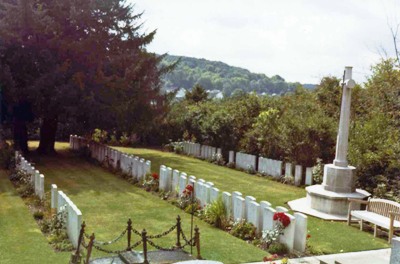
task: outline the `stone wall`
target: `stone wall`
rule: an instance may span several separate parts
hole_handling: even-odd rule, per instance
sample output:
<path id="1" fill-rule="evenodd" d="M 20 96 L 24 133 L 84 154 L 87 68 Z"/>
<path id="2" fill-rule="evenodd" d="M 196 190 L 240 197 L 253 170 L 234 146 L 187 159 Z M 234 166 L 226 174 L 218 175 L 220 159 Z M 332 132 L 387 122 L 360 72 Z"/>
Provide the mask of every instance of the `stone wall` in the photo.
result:
<path id="1" fill-rule="evenodd" d="M 247 154 L 245 153 L 239 152 L 237 153 L 236 154 L 236 163 L 235 161 L 236 168 L 238 168 L 246 170 L 252 170 L 257 171 L 256 162 L 257 157 L 254 155 Z"/>

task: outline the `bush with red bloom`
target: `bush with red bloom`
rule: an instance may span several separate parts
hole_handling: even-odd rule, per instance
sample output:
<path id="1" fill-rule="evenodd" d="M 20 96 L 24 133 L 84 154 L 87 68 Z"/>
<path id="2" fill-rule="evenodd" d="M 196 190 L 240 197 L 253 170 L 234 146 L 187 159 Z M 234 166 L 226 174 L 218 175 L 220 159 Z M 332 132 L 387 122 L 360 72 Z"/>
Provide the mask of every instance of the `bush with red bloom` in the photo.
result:
<path id="1" fill-rule="evenodd" d="M 152 173 L 152 175 L 151 175 L 154 180 L 158 180 L 159 179 L 159 175 L 156 173 Z"/>
<path id="2" fill-rule="evenodd" d="M 183 191 L 182 195 L 188 197 L 186 196 L 191 196 L 191 195 L 193 191 L 193 186 L 189 184 L 188 184 Z"/>
<path id="3" fill-rule="evenodd" d="M 306 238 L 308 239 L 311 238 L 311 235 L 309 234 L 308 233 Z"/>
<path id="4" fill-rule="evenodd" d="M 273 220 L 275 221 L 275 225 L 273 229 L 271 230 L 263 230 L 262 233 L 262 238 L 265 244 L 265 247 L 268 248 L 273 242 L 278 240 L 279 236 L 283 234 L 284 233 L 284 229 L 289 225 L 291 221 L 289 217 L 285 213 L 281 212 L 276 212 L 273 216 Z"/>
<path id="5" fill-rule="evenodd" d="M 279 221 L 283 226 L 285 229 L 290 223 L 291 222 L 289 217 L 283 212 L 276 212 L 273 216 L 273 220 L 275 221 Z"/>

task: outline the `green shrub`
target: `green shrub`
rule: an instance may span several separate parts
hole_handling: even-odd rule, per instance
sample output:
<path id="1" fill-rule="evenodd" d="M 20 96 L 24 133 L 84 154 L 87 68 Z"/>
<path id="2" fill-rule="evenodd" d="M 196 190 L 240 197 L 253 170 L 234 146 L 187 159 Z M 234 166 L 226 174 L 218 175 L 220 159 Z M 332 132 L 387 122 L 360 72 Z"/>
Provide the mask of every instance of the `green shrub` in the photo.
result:
<path id="1" fill-rule="evenodd" d="M 317 161 L 317 163 L 312 169 L 313 184 L 321 184 L 323 180 L 324 166 L 323 162 L 322 164 L 322 159 L 318 158 Z"/>
<path id="2" fill-rule="evenodd" d="M 256 238 L 256 227 L 252 224 L 248 222 L 247 222 L 243 219 L 234 223 L 230 232 L 233 236 L 240 238 L 244 240 L 252 240 Z"/>
<path id="3" fill-rule="evenodd" d="M 204 209 L 204 217 L 205 221 L 206 221 L 218 228 L 225 229 L 225 228 L 227 224 L 226 213 L 226 209 L 221 196 L 218 199 L 210 204 L 207 205 Z"/>
<path id="4" fill-rule="evenodd" d="M 130 144 L 130 140 L 128 134 L 129 133 L 124 132 L 121 136 L 119 141 L 122 146 L 128 146 Z"/>
<path id="5" fill-rule="evenodd" d="M 34 189 L 32 185 L 30 184 L 24 184 L 17 188 L 17 193 L 23 198 L 25 198 L 33 195 L 34 193 Z"/>
<path id="6" fill-rule="evenodd" d="M 43 211 L 39 210 L 37 211 L 35 211 L 33 215 L 33 217 L 37 220 L 42 220 L 44 218 L 44 214 Z"/>
<path id="7" fill-rule="evenodd" d="M 96 128 L 92 134 L 92 139 L 94 142 L 101 143 L 106 143 L 107 141 L 108 133 L 107 131 Z"/>
<path id="8" fill-rule="evenodd" d="M 227 165 L 227 167 L 232 169 L 235 168 L 235 163 L 234 162 L 230 162 L 228 163 L 227 163 L 226 167 Z"/>
<path id="9" fill-rule="evenodd" d="M 274 254 L 283 255 L 287 254 L 289 251 L 286 245 L 281 243 L 275 242 L 269 246 L 268 251 L 270 254 Z"/>

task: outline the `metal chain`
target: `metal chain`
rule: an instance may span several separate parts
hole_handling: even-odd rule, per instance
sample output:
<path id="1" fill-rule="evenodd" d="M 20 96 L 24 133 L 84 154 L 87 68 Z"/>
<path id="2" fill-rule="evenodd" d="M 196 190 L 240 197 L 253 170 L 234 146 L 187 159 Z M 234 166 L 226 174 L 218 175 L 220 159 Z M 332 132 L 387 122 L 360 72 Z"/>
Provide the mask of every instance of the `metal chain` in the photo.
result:
<path id="1" fill-rule="evenodd" d="M 137 235 L 142 236 L 141 232 L 137 231 L 139 230 L 133 229 L 132 228 L 132 232 Z"/>
<path id="2" fill-rule="evenodd" d="M 134 244 L 130 247 L 129 246 L 128 250 L 131 250 L 135 248 L 140 245 L 140 244 L 144 241 L 140 240 Z"/>
<path id="3" fill-rule="evenodd" d="M 114 243 L 118 241 L 126 234 L 127 230 L 124 230 L 119 236 L 114 239 L 110 241 L 105 242 L 94 240 L 94 244 L 101 245 L 109 245 Z M 87 239 L 90 239 L 90 235 L 89 237 L 85 232 L 84 234 Z"/>
<path id="4" fill-rule="evenodd" d="M 173 251 L 176 249 L 170 248 L 164 248 L 155 244 L 155 243 L 150 240 L 147 240 L 148 243 L 154 247 L 159 250 L 168 251 Z"/>
<path id="5" fill-rule="evenodd" d="M 86 250 L 88 247 L 89 246 L 85 244 L 84 237 L 82 239 L 81 245 L 82 243 L 82 245 Z"/>
<path id="6" fill-rule="evenodd" d="M 125 249 L 126 250 L 116 250 L 116 251 L 104 249 L 99 246 L 93 244 L 93 247 L 98 250 L 109 254 L 119 254 L 125 252 L 129 251 Z"/>
<path id="7" fill-rule="evenodd" d="M 167 235 L 176 229 L 177 225 L 172 226 L 169 230 L 168 230 L 162 233 L 157 235 L 147 236 L 148 239 L 160 238 Z"/>
<path id="8" fill-rule="evenodd" d="M 181 231 L 182 237 L 184 240 L 186 244 L 183 246 L 181 247 L 183 247 L 187 245 L 195 246 L 195 241 L 193 237 L 191 240 L 189 240 L 187 239 L 182 229 Z"/>

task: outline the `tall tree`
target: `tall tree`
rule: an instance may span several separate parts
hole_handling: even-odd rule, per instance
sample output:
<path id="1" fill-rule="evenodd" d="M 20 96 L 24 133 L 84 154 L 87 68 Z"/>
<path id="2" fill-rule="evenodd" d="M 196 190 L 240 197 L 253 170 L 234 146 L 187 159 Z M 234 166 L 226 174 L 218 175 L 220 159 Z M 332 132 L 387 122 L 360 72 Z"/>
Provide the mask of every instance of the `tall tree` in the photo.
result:
<path id="1" fill-rule="evenodd" d="M 4 0 L 0 1 L 0 11 L 0 34 L 2 40 L 3 54 L 0 67 L 6 70 L 1 79 L 7 92 L 10 105 L 14 105 L 23 99 L 32 105 L 33 114 L 41 120 L 39 152 L 44 153 L 53 152 L 58 122 L 78 122 L 82 129 L 101 128 L 122 128 L 129 132 L 133 129 L 145 127 L 145 123 L 152 119 L 163 99 L 159 94 L 160 77 L 168 68 L 157 67 L 162 57 L 146 51 L 145 46 L 153 40 L 155 31 L 148 34 L 140 33 L 141 27 L 140 20 L 142 14 L 133 14 L 133 6 L 121 0 L 73 0 L 69 1 L 59 0 L 23 0 L 13 3 Z M 11 54 L 11 49 L 18 49 L 20 53 L 27 55 L 21 63 L 32 66 L 29 71 L 24 71 L 16 66 Z"/>

